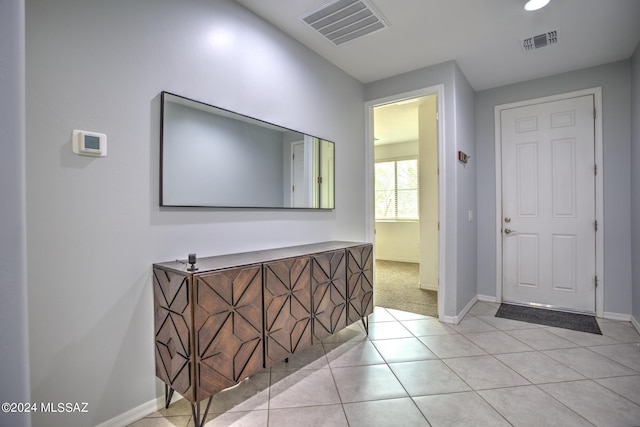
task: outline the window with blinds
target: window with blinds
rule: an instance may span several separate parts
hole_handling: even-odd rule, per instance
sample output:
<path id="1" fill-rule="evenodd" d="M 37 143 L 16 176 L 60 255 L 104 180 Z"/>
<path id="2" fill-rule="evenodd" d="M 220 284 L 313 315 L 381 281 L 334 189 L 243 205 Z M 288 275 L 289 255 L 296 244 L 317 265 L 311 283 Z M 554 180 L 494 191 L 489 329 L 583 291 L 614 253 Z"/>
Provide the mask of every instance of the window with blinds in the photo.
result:
<path id="1" fill-rule="evenodd" d="M 419 192 L 418 175 L 418 158 L 402 159 L 404 160 L 383 161 L 375 163 L 375 219 L 392 221 L 405 220 L 419 220 L 419 212 L 418 196 Z"/>

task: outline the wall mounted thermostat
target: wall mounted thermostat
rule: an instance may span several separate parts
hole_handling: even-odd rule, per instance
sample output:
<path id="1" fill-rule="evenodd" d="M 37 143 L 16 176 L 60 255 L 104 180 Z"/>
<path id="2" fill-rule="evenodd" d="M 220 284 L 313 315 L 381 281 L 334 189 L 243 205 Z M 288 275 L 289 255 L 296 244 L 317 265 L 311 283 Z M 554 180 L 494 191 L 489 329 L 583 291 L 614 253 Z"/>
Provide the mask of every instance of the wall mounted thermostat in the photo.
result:
<path id="1" fill-rule="evenodd" d="M 79 130 L 74 130 L 72 136 L 72 147 L 75 154 L 90 156 L 107 156 L 107 136 L 104 134 Z"/>

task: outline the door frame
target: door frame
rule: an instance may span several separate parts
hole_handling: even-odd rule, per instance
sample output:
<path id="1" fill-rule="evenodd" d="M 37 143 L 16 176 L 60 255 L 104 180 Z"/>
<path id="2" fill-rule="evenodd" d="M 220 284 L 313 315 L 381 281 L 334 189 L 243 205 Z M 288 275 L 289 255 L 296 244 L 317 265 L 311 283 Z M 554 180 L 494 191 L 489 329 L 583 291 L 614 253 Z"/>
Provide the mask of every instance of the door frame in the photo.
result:
<path id="1" fill-rule="evenodd" d="M 496 270 L 496 301 L 500 303 L 503 299 L 502 230 L 502 161 L 501 138 L 501 114 L 503 110 L 556 101 L 588 95 L 594 95 L 595 118 L 594 123 L 594 152 L 597 171 L 595 178 L 595 211 L 598 228 L 596 232 L 596 274 L 598 278 L 598 283 L 596 289 L 596 317 L 603 317 L 604 311 L 604 288 L 605 284 L 604 269 L 604 231 L 605 227 L 603 195 L 604 189 L 604 178 L 602 123 L 602 87 L 596 87 L 587 89 L 499 105 L 494 106 L 495 134 L 495 186 L 496 191 L 495 220 Z"/>
<path id="2" fill-rule="evenodd" d="M 438 117 L 437 122 L 437 142 L 439 177 L 438 182 L 438 214 L 439 218 L 438 251 L 438 291 L 437 302 L 438 318 L 445 321 L 446 268 L 446 252 L 445 243 L 447 239 L 446 233 L 445 186 L 447 175 L 445 165 L 445 127 L 444 104 L 444 84 L 432 86 L 372 100 L 365 102 L 365 201 L 366 205 L 365 212 L 365 230 L 367 241 L 374 243 L 375 233 L 375 200 L 374 169 L 375 165 L 374 144 L 374 127 L 373 110 L 377 106 L 409 99 L 432 95 L 437 95 L 436 105 Z M 374 246 L 374 266 L 375 270 L 375 244 Z"/>
<path id="3" fill-rule="evenodd" d="M 290 177 L 290 184 L 288 189 L 290 194 L 290 206 L 295 207 L 295 195 L 296 197 L 295 190 L 295 164 L 296 160 L 294 158 L 295 147 L 298 145 L 302 145 L 304 151 L 304 140 L 297 141 L 292 141 L 290 144 L 290 151 L 289 155 L 290 169 L 291 170 Z M 302 159 L 303 165 L 303 171 L 304 169 L 304 158 Z M 305 201 L 306 204 L 308 202 L 308 198 Z"/>

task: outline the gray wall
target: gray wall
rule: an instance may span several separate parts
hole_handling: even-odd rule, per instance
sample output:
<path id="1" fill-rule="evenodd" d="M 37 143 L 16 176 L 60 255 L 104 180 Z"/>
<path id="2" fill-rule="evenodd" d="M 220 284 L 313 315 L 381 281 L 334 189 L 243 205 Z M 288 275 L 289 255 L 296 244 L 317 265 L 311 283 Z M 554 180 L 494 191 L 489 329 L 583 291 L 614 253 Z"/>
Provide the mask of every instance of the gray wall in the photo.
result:
<path id="1" fill-rule="evenodd" d="M 28 0 L 26 6 L 26 108 L 27 216 L 32 402 L 89 402 L 89 414 L 36 414 L 34 425 L 74 427 L 98 424 L 146 403 L 161 394 L 161 384 L 155 379 L 151 263 L 186 257 L 191 251 L 203 256 L 329 240 L 363 240 L 365 236 L 363 85 L 231 0 L 140 0 L 134 1 Z M 160 92 L 164 90 L 195 99 L 336 142 L 336 209 L 330 212 L 203 209 L 162 209 L 158 208 Z M 108 156 L 101 159 L 72 155 L 70 138 L 73 128 L 108 134 Z"/>
<path id="2" fill-rule="evenodd" d="M 631 220 L 632 228 L 632 255 L 633 275 L 633 307 L 632 312 L 637 322 L 640 322 L 640 261 L 640 221 L 640 171 L 637 166 L 640 165 L 640 43 L 636 48 L 632 59 L 631 68 L 632 72 L 631 83 L 632 88 L 631 93 L 631 165 L 635 165 L 631 169 L 632 178 L 631 189 L 632 216 Z"/>
<path id="3" fill-rule="evenodd" d="M 627 60 L 480 92 L 475 97 L 478 213 L 478 295 L 495 296 L 496 289 L 495 228 L 495 167 L 494 106 L 507 103 L 595 87 L 602 87 L 603 110 L 601 114 L 603 119 L 604 181 L 604 222 L 605 226 L 604 243 L 604 312 L 631 314 L 631 240 L 629 231 L 631 226 L 630 209 L 631 180 L 630 95 L 630 61 Z"/>
<path id="4" fill-rule="evenodd" d="M 29 376 L 27 288 L 25 200 L 25 92 L 24 1 L 0 0 L 0 169 L 0 238 L 0 402 L 30 402 Z M 0 426 L 31 426 L 29 414 L 16 414 L 0 412 Z"/>
<path id="5" fill-rule="evenodd" d="M 474 102 L 475 92 L 456 63 L 455 69 L 455 110 L 456 152 L 447 155 L 453 156 L 456 165 L 457 199 L 456 223 L 458 228 L 457 233 L 457 278 L 458 282 L 456 300 L 456 313 L 460 313 L 465 307 L 477 294 L 477 278 L 476 261 L 478 253 L 481 249 L 477 249 L 477 229 L 475 217 L 476 205 L 476 163 Z M 457 160 L 457 149 L 471 156 L 466 164 Z M 473 219 L 469 221 L 469 211 Z"/>
<path id="6" fill-rule="evenodd" d="M 439 285 L 445 289 L 445 316 L 455 318 L 476 294 L 476 284 L 473 278 L 476 260 L 474 226 L 468 228 L 467 213 L 468 207 L 475 210 L 475 195 L 473 166 L 465 170 L 457 160 L 457 149 L 463 149 L 471 153 L 475 142 L 473 136 L 473 91 L 454 60 L 441 64 L 416 70 L 365 85 L 365 97 L 367 101 L 378 99 L 442 84 L 444 88 L 444 111 L 439 113 L 445 121 L 444 138 L 445 171 L 440 170 L 441 178 L 445 180 L 446 195 L 443 201 L 447 213 L 446 224 L 446 240 L 440 242 L 445 245 L 445 282 Z M 461 244 L 468 244 L 473 241 L 473 247 L 458 250 Z M 463 236 L 459 231 L 470 232 Z"/>

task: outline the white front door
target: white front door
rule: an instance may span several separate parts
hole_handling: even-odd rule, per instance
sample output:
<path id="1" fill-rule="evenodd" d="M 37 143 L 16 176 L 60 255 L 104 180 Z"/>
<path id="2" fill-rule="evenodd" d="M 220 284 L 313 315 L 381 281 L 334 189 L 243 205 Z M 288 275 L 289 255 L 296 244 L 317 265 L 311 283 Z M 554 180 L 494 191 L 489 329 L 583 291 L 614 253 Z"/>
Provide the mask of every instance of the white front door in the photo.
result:
<path id="1" fill-rule="evenodd" d="M 584 312 L 595 313 L 596 264 L 594 102 L 592 94 L 556 101 L 502 110 L 500 115 L 502 154 L 502 231 L 503 301 L 508 302 L 542 305 Z"/>

